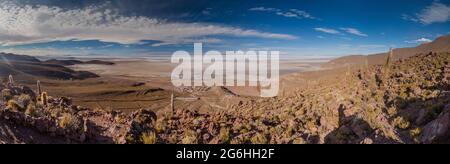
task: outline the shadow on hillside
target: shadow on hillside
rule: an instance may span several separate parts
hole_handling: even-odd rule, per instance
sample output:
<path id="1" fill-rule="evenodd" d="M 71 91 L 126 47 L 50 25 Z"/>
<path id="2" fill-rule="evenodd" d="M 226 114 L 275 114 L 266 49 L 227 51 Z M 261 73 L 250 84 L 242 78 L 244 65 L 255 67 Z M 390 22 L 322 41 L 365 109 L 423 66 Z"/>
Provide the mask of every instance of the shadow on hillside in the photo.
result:
<path id="1" fill-rule="evenodd" d="M 66 143 L 64 138 L 58 137 L 53 137 L 46 135 L 41 134 L 41 133 L 36 131 L 36 130 L 25 127 L 23 127 L 20 125 L 15 125 L 11 124 L 6 121 L 2 120 L 0 120 L 0 140 L 5 142 L 8 143 L 16 143 L 37 144 L 62 144 Z"/>
<path id="2" fill-rule="evenodd" d="M 450 126 L 449 122 L 442 121 L 447 118 L 443 118 L 443 114 L 450 112 L 450 109 L 446 109 L 450 104 L 450 93 L 447 88 L 450 86 L 445 86 L 433 87 L 429 89 L 440 89 L 441 93 L 434 98 L 424 100 L 420 98 L 416 98 L 406 99 L 400 98 L 388 103 L 397 109 L 397 115 L 391 119 L 398 117 L 402 117 L 405 121 L 400 123 L 406 125 L 407 123 L 407 128 L 401 129 L 396 128 L 398 132 L 401 136 L 402 140 L 406 141 L 407 143 L 412 142 L 415 137 L 421 143 L 430 143 L 432 140 L 432 143 L 450 143 L 450 130 L 441 131 L 445 133 L 438 132 L 441 127 Z M 421 133 L 416 136 L 411 136 L 410 131 L 416 128 L 421 129 Z M 427 136 L 423 136 L 423 131 L 427 131 L 427 135 L 430 135 L 434 137 Z M 441 122 L 438 125 L 431 125 L 437 121 Z"/>
<path id="3" fill-rule="evenodd" d="M 99 126 L 94 123 L 90 121 L 88 121 L 87 123 L 88 131 L 87 129 L 86 143 L 105 144 L 115 144 L 115 142 L 113 138 L 103 133 L 109 130 L 108 129 L 104 127 Z"/>
<path id="4" fill-rule="evenodd" d="M 328 134 L 325 138 L 325 144 L 362 144 L 391 143 L 393 144 L 398 142 L 384 137 L 375 135 L 375 130 L 371 128 L 369 124 L 365 121 L 363 119 L 359 118 L 355 115 L 347 117 L 345 116 L 344 111 L 346 110 L 345 106 L 341 104 L 338 110 L 339 112 L 339 127 L 335 130 Z"/>

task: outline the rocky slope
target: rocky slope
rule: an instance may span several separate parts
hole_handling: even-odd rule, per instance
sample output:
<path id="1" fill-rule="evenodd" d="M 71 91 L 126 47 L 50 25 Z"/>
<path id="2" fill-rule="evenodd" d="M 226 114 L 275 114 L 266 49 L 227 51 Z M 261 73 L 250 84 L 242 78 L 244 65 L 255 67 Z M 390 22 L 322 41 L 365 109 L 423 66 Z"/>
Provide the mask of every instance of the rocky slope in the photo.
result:
<path id="1" fill-rule="evenodd" d="M 450 109 L 449 83 L 450 73 L 450 53 L 440 53 L 438 54 L 425 54 L 419 55 L 392 63 L 365 68 L 353 69 L 330 83 L 320 82 L 308 88 L 289 92 L 282 96 L 275 98 L 243 101 L 226 110 L 206 115 L 187 111 L 180 111 L 173 117 L 164 117 L 158 121 L 156 130 L 162 142 L 169 143 L 273 143 L 281 144 L 294 143 L 361 143 L 365 144 L 376 143 L 448 143 L 450 131 L 449 113 Z"/>
<path id="2" fill-rule="evenodd" d="M 292 89 L 275 98 L 266 99 L 248 98 L 235 101 L 239 98 L 233 98 L 233 102 L 227 108 L 204 113 L 180 109 L 174 112 L 162 113 L 158 115 L 150 111 L 142 110 L 129 114 L 82 108 L 72 104 L 69 98 L 50 98 L 44 93 L 38 94 L 27 88 L 16 85 L 12 81 L 0 87 L 2 94 L 0 105 L 0 121 L 17 126 L 21 129 L 27 127 L 31 132 L 26 133 L 58 138 L 67 143 L 129 143 L 133 144 L 148 143 L 183 143 L 187 144 L 222 143 L 252 143 L 256 144 L 267 143 L 285 144 L 322 143 L 340 144 L 349 143 L 371 144 L 376 143 L 450 143 L 450 53 L 430 53 L 417 55 L 396 61 L 392 60 L 396 56 L 389 56 L 383 65 L 353 67 L 339 77 L 328 81 L 318 81 L 309 87 L 298 89 Z M 2 134 L 0 143 L 28 143 L 27 138 L 21 139 L 21 130 L 14 140 Z M 33 141 L 35 143 L 45 143 L 48 139 L 41 137 L 43 142 Z"/>
<path id="3" fill-rule="evenodd" d="M 392 60 L 396 61 L 400 59 L 404 59 L 408 58 L 417 54 L 422 54 L 431 52 L 440 53 L 446 52 L 450 52 L 450 35 L 445 35 L 447 36 L 442 36 L 438 38 L 432 42 L 422 44 L 416 47 L 394 49 L 393 51 L 395 55 Z M 377 65 L 384 64 L 389 53 L 379 53 L 381 54 L 363 55 L 358 55 L 346 56 L 336 59 L 324 64 L 323 67 L 333 68 L 345 66 L 350 65 Z"/>

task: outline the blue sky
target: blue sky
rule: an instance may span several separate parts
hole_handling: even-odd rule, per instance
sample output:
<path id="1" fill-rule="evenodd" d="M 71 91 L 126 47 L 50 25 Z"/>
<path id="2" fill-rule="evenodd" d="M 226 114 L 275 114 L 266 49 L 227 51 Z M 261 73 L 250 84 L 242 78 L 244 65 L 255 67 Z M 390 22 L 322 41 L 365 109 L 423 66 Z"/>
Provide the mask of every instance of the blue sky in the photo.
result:
<path id="1" fill-rule="evenodd" d="M 283 55 L 290 55 L 304 57 L 340 56 L 354 54 L 369 54 L 387 51 L 391 47 L 411 47 L 428 42 L 440 36 L 450 34 L 450 0 L 322 0 L 260 1 L 217 0 L 213 1 L 201 0 L 136 0 L 132 1 L 116 0 L 103 1 L 99 0 L 3 0 L 0 6 L 0 51 L 40 56 L 86 56 L 93 57 L 100 56 L 123 57 L 169 56 L 176 50 L 191 50 L 194 42 L 203 42 L 206 50 L 274 50 L 281 51 Z"/>

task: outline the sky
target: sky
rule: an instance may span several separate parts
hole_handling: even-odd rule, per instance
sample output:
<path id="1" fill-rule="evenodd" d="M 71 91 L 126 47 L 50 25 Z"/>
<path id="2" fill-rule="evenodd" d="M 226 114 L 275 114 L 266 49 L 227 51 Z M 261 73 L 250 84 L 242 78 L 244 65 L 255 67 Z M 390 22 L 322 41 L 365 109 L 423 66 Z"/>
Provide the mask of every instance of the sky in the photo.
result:
<path id="1" fill-rule="evenodd" d="M 367 54 L 386 52 L 389 48 L 412 47 L 429 42 L 440 36 L 450 34 L 450 0 L 291 0 L 281 1 L 253 0 L 132 0 L 0 0 L 0 52 L 5 52 L 37 56 L 66 57 L 70 56 L 95 57 L 136 57 L 169 56 L 177 50 L 193 51 L 193 43 L 202 42 L 205 50 L 232 51 L 265 50 L 280 51 L 282 55 L 308 58 L 334 57 L 346 55 Z"/>

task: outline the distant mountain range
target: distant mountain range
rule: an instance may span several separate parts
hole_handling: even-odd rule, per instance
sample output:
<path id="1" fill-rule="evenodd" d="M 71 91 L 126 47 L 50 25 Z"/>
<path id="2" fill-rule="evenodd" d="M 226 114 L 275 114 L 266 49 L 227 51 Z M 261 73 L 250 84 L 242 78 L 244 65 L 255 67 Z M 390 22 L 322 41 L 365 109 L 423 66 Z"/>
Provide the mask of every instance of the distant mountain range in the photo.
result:
<path id="1" fill-rule="evenodd" d="M 417 54 L 421 54 L 433 52 L 434 53 L 446 52 L 450 52 L 450 35 L 446 35 L 448 36 L 444 36 L 437 38 L 434 42 L 425 43 L 416 47 L 408 48 L 402 48 L 394 49 L 394 54 L 393 58 L 395 61 L 400 59 L 404 59 L 413 56 Z M 329 62 L 324 64 L 323 66 L 328 68 L 332 68 L 345 66 L 350 65 L 361 65 L 366 63 L 370 65 L 374 65 L 383 64 L 386 60 L 388 53 L 380 53 L 382 54 L 364 55 L 354 55 L 338 58 Z"/>
<path id="2" fill-rule="evenodd" d="M 87 61 L 86 62 L 77 60 L 56 60 L 54 59 L 46 61 L 41 61 L 34 57 L 30 56 L 13 54 L 9 53 L 0 53 L 0 76 L 4 77 L 10 75 L 17 75 L 31 77 L 43 77 L 51 79 L 60 79 L 64 80 L 75 79 L 83 79 L 99 77 L 99 76 L 93 73 L 85 71 L 76 71 L 66 67 L 67 66 L 78 64 L 97 64 L 112 65 L 115 63 L 101 61 L 97 60 Z"/>
<path id="3" fill-rule="evenodd" d="M 48 64 L 52 64 L 68 66 L 79 64 L 90 64 L 107 65 L 113 65 L 116 63 L 103 61 L 97 60 L 84 61 L 76 60 L 60 60 L 52 59 L 44 62 L 44 63 Z"/>

